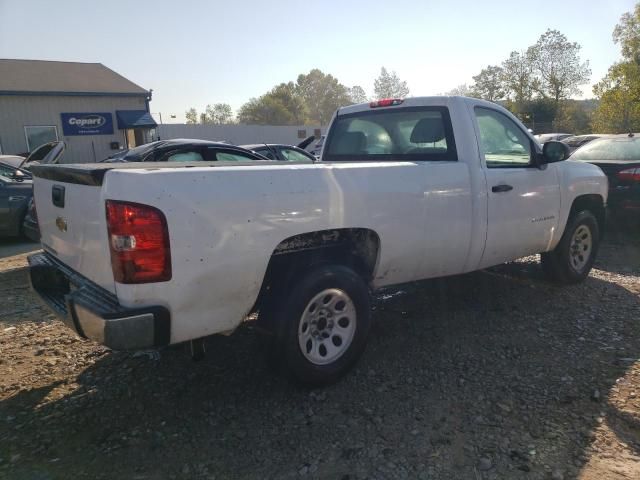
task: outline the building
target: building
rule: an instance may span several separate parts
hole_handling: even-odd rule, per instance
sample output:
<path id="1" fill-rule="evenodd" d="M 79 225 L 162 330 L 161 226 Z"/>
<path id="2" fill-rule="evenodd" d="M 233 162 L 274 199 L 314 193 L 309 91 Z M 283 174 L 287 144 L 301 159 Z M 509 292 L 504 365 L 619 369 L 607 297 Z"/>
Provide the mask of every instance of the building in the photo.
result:
<path id="1" fill-rule="evenodd" d="M 0 154 L 24 154 L 44 143 L 62 139 L 67 146 L 62 162 L 69 163 L 101 161 L 119 149 L 132 147 L 150 141 L 155 133 L 156 124 L 149 112 L 151 93 L 99 63 L 87 63 L 28 60 L 0 59 Z"/>

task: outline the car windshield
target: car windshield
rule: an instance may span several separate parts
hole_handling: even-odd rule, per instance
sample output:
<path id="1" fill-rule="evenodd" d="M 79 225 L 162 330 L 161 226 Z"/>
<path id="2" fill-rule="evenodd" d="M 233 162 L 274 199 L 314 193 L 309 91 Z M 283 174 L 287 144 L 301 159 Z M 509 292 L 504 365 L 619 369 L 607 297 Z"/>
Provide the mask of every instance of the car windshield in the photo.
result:
<path id="1" fill-rule="evenodd" d="M 640 161 L 640 138 L 634 138 L 624 137 L 620 138 L 597 139 L 585 145 L 576 151 L 571 157 L 574 160 L 588 161 L 603 160 Z"/>
<path id="2" fill-rule="evenodd" d="M 27 172 L 13 167 L 4 163 L 0 163 L 0 176 L 5 180 L 12 181 L 16 181 L 31 180 L 31 175 Z"/>

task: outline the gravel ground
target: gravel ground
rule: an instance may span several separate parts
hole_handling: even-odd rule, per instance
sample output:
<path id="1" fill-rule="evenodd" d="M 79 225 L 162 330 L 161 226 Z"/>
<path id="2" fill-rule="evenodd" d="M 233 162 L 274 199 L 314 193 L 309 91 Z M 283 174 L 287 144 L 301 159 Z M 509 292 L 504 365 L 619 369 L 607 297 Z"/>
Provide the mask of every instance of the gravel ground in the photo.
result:
<path id="1" fill-rule="evenodd" d="M 293 387 L 267 367 L 264 339 L 248 325 L 230 337 L 211 338 L 205 360 L 193 363 L 182 347 L 133 354 L 113 352 L 75 336 L 36 302 L 27 285 L 25 254 L 0 259 L 0 287 L 4 300 L 0 306 L 0 479 L 225 479 L 229 478 L 426 479 L 640 479 L 640 252 L 637 235 L 610 234 L 590 279 L 577 286 L 560 288 L 544 282 L 535 256 L 471 275 L 412 284 L 378 294 L 375 309 L 375 324 L 366 353 L 353 372 L 333 387 L 311 391 Z"/>

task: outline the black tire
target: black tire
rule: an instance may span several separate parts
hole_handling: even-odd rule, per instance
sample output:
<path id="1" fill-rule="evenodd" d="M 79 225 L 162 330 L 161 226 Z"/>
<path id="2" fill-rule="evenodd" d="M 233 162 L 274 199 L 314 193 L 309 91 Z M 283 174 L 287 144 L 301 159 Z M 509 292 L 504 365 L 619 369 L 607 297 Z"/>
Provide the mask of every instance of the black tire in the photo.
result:
<path id="1" fill-rule="evenodd" d="M 351 369 L 364 351 L 371 324 L 370 297 L 368 288 L 362 277 L 348 267 L 337 265 L 323 265 L 295 278 L 291 284 L 291 289 L 284 295 L 279 296 L 280 307 L 274 310 L 275 333 L 274 352 L 280 364 L 295 382 L 308 386 L 320 386 L 330 384 L 336 381 Z M 335 289 L 346 295 L 355 309 L 355 330 L 348 345 L 342 347 L 345 351 L 331 363 L 322 364 L 313 363 L 302 350 L 299 340 L 299 330 L 304 322 L 302 318 L 312 300 L 327 289 Z M 319 343 L 330 340 L 328 336 L 326 339 L 315 340 Z M 335 324 L 339 322 L 336 315 Z M 323 351 L 320 346 L 318 352 Z M 333 335 L 330 341 L 334 341 Z"/>
<path id="2" fill-rule="evenodd" d="M 583 281 L 589 274 L 595 260 L 599 246 L 600 240 L 600 229 L 596 218 L 590 211 L 585 210 L 571 216 L 568 221 L 562 237 L 555 249 L 541 254 L 541 262 L 543 271 L 550 280 L 564 284 L 574 284 Z M 585 263 L 578 268 L 574 266 L 572 258 L 572 252 L 575 244 L 574 238 L 579 229 L 583 229 L 587 228 L 591 236 L 591 246 Z"/>

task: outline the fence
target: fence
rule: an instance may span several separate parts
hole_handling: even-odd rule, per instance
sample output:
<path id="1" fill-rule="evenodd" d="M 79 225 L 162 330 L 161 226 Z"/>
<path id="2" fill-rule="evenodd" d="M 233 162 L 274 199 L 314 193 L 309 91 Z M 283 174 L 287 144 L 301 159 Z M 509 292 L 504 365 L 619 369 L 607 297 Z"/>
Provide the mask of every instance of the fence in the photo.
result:
<path id="1" fill-rule="evenodd" d="M 325 128 L 317 126 L 273 126 L 251 125 L 216 125 L 164 124 L 158 126 L 158 138 L 164 140 L 182 138 L 200 139 L 218 141 L 226 141 L 236 145 L 266 143 L 297 144 L 309 136 L 314 135 L 318 138 L 325 133 Z"/>

